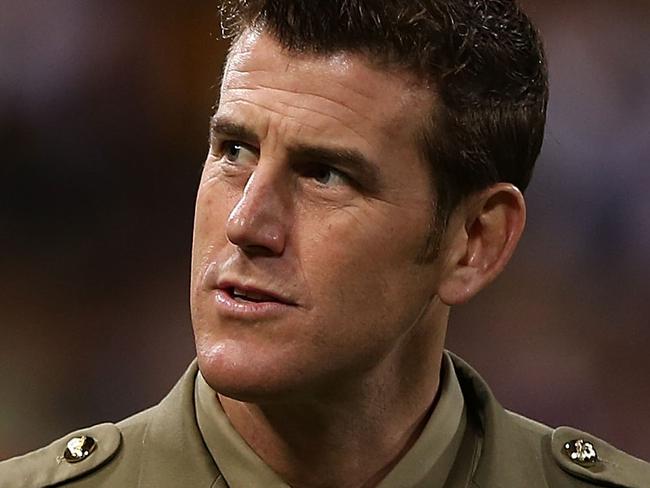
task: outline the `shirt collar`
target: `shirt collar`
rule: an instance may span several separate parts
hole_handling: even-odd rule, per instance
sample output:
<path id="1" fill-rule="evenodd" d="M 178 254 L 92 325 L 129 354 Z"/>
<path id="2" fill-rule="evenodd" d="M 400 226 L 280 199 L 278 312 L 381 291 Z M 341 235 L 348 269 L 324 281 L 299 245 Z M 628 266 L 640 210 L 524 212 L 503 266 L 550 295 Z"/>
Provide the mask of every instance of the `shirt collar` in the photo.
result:
<path id="1" fill-rule="evenodd" d="M 265 464 L 247 444 L 230 423 L 219 401 L 217 396 L 199 372 L 196 377 L 195 384 L 195 404 L 197 423 L 207 448 L 229 486 L 233 488 L 261 486 L 271 488 L 289 488 L 289 485 L 283 482 L 274 471 Z"/>
<path id="2" fill-rule="evenodd" d="M 420 436 L 412 447 L 376 488 L 386 488 L 398 486 L 413 487 L 421 487 L 444 486 L 446 480 L 450 473 L 458 452 L 466 427 L 466 419 L 463 394 L 450 357 L 445 353 L 443 357 L 439 395 L 437 403 Z"/>
<path id="3" fill-rule="evenodd" d="M 465 431 L 466 421 L 463 395 L 450 357 L 445 352 L 442 363 L 440 387 L 438 401 L 418 440 L 377 487 L 384 488 L 398 486 L 418 487 L 431 486 L 442 486 L 450 473 Z M 196 377 L 195 386 L 195 403 L 196 417 L 200 432 L 211 455 L 228 484 L 233 488 L 256 486 L 262 486 L 270 488 L 290 488 L 287 484 L 260 459 L 241 437 L 230 423 L 221 406 L 216 395 L 199 372 Z"/>

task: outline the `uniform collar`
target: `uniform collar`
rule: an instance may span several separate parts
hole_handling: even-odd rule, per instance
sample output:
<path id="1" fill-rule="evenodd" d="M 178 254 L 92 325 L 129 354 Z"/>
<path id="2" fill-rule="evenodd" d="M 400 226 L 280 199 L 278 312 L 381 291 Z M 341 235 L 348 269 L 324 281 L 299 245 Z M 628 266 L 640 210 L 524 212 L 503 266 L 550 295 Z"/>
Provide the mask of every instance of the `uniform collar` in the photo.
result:
<path id="1" fill-rule="evenodd" d="M 195 400 L 196 418 L 200 432 L 211 456 L 214 459 L 228 484 L 231 488 L 248 487 L 289 488 L 255 453 L 245 442 L 230 423 L 222 408 L 217 396 L 199 372 L 195 381 Z"/>
<path id="2" fill-rule="evenodd" d="M 550 429 L 504 409 L 495 398 L 486 382 L 471 366 L 454 354 L 448 353 L 451 358 L 465 398 L 468 414 L 469 431 L 473 431 L 476 445 L 471 476 L 473 485 L 482 488 L 508 488 L 522 486 L 529 488 L 548 488 L 548 486 L 561 486 L 549 478 L 553 473 L 547 467 L 554 464 L 550 456 L 550 449 L 545 449 L 545 443 L 550 442 Z"/>
<path id="3" fill-rule="evenodd" d="M 198 368 L 195 360 L 169 394 L 155 407 L 151 409 L 151 416 L 142 440 L 142 457 L 137 487 L 142 488 L 176 488 L 180 486 L 207 488 L 217 485 L 221 476 L 212 458 L 208 455 L 197 425 L 194 409 L 194 381 Z"/>
<path id="4" fill-rule="evenodd" d="M 445 354 L 443 356 L 438 399 L 433 411 L 420 436 L 412 447 L 376 488 L 389 488 L 399 486 L 405 486 L 419 488 L 444 486 L 454 464 L 466 427 L 466 416 L 463 395 L 451 359 Z"/>
<path id="5" fill-rule="evenodd" d="M 446 354 L 443 359 L 439 398 L 435 407 L 418 440 L 378 486 L 378 488 L 387 488 L 397 486 L 419 487 L 442 486 L 445 482 L 453 465 L 465 431 L 466 422 L 463 395 L 450 358 Z M 195 382 L 195 399 L 196 417 L 200 432 L 211 455 L 215 460 L 229 485 L 233 488 L 260 486 L 271 488 L 290 488 L 252 450 L 239 435 L 229 422 L 214 392 L 199 373 Z"/>
<path id="6" fill-rule="evenodd" d="M 453 363 L 454 372 L 463 394 L 467 415 L 466 441 L 473 459 L 469 466 L 464 458 L 460 466 L 454 467 L 454 471 L 469 470 L 473 485 L 482 488 L 510 488 L 514 486 L 525 486 L 529 488 L 546 488 L 555 485 L 548 479 L 550 471 L 543 467 L 554 462 L 545 458 L 543 446 L 538 446 L 533 460 L 529 441 L 523 437 L 524 430 L 513 414 L 506 411 L 497 401 L 483 379 L 465 361 L 450 353 L 446 353 Z M 205 487 L 225 486 L 225 482 L 205 444 L 198 426 L 194 402 L 195 384 L 198 368 L 195 360 L 168 396 L 152 409 L 142 443 L 142 454 L 138 487 L 174 488 L 180 486 Z M 550 435 L 536 437 L 536 444 L 550 442 Z M 458 486 L 467 486 L 464 482 Z"/>

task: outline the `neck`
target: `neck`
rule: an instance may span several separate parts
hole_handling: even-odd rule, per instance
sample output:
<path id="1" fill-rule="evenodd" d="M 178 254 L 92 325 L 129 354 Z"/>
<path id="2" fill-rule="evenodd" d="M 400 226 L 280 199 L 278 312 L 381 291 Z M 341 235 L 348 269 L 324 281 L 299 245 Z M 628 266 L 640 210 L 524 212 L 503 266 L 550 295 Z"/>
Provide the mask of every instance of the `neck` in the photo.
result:
<path id="1" fill-rule="evenodd" d="M 398 462 L 418 438 L 434 407 L 438 390 L 446 321 L 442 325 L 429 323 L 419 334 L 417 330 L 368 374 L 336 384 L 335 390 L 291 401 L 260 403 L 246 403 L 219 395 L 223 408 L 233 426 L 260 458 L 291 486 L 305 488 L 367 488 L 376 486 Z M 432 336 L 432 328 L 439 333 Z"/>

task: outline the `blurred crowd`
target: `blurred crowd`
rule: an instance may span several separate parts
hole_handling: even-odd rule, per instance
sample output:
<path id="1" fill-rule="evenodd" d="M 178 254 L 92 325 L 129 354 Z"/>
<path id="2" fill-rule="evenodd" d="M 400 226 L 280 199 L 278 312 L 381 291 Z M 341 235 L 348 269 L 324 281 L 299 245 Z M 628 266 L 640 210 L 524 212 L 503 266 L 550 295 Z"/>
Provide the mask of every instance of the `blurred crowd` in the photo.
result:
<path id="1" fill-rule="evenodd" d="M 207 122 L 216 98 L 224 49 L 215 2 L 184 2 L 180 0 L 3 0 L 0 4 L 0 442 L 0 459 L 34 449 L 79 426 L 120 419 L 160 400 L 194 356 L 188 302 L 189 267 L 194 194 L 207 148 Z M 482 372 L 505 406 L 552 425 L 569 424 L 588 430 L 643 458 L 650 459 L 650 423 L 647 419 L 650 387 L 650 208 L 650 3 L 640 0 L 523 0 L 546 40 L 552 87 L 547 137 L 528 196 L 528 226 L 521 247 L 504 275 L 479 298 L 453 312 L 448 345 Z"/>

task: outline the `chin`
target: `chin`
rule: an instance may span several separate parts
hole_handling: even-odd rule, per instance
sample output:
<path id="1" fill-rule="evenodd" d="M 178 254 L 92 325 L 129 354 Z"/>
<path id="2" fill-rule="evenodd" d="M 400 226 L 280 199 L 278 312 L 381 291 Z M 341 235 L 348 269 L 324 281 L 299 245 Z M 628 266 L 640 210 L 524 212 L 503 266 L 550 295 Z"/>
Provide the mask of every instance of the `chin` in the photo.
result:
<path id="1" fill-rule="evenodd" d="M 245 348 L 232 344 L 227 345 L 221 344 L 206 348 L 197 348 L 198 364 L 202 375 L 211 388 L 220 394 L 239 401 L 253 403 L 265 403 L 286 400 L 299 395 L 307 388 L 309 383 L 304 376 L 296 373 L 304 369 L 289 366 L 287 358 L 280 358 L 259 353 L 246 353 Z"/>

